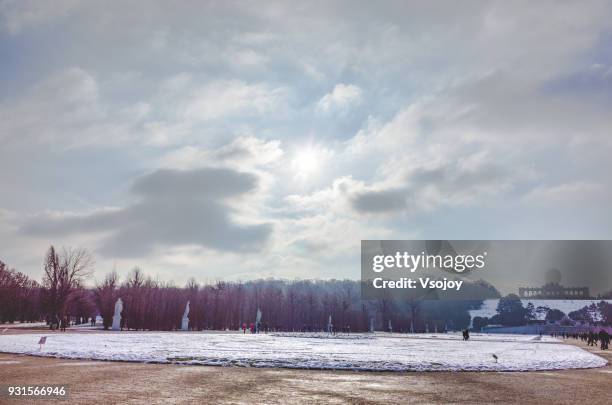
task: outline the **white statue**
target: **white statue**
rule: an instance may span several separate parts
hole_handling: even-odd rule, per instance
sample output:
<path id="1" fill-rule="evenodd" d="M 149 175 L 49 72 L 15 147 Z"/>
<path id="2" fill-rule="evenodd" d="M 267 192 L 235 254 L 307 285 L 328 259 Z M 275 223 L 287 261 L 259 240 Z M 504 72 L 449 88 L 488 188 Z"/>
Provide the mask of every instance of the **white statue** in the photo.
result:
<path id="1" fill-rule="evenodd" d="M 256 333 L 258 333 L 260 332 L 261 324 L 262 313 L 260 309 L 258 308 L 256 316 L 256 323 L 255 328 L 256 326 Z"/>
<path id="2" fill-rule="evenodd" d="M 187 302 L 184 313 L 182 319 L 181 330 L 184 331 L 188 331 L 188 327 L 189 321 L 188 315 L 190 311 L 190 301 L 187 301 Z"/>
<path id="3" fill-rule="evenodd" d="M 112 330 L 121 330 L 121 313 L 123 310 L 123 304 L 121 298 L 118 298 L 118 299 L 115 304 L 115 311 L 113 317 Z"/>

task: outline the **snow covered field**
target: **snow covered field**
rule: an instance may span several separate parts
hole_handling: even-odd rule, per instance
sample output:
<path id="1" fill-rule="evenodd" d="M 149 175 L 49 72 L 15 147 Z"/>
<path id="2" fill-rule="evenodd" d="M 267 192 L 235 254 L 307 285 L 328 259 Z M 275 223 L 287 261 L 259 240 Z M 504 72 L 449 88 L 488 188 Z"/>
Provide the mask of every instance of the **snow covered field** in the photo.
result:
<path id="1" fill-rule="evenodd" d="M 394 371 L 460 371 L 510 371 L 600 367 L 606 364 L 605 360 L 576 347 L 563 344 L 549 338 L 540 340 L 540 336 L 498 335 L 475 334 L 465 343 L 458 334 L 437 334 L 409 335 L 380 333 L 372 334 L 354 334 L 327 339 L 321 336 L 279 335 L 265 334 L 163 332 L 123 332 L 119 333 L 70 333 L 49 335 L 44 350 L 40 351 L 37 343 L 42 334 L 0 335 L 0 352 L 4 352 L 68 358 L 229 366 Z"/>
<path id="2" fill-rule="evenodd" d="M 26 323 L 0 324 L 0 330 L 4 329 L 25 328 L 38 328 L 45 327 L 47 326 L 46 322 L 35 322 L 31 323 Z"/>

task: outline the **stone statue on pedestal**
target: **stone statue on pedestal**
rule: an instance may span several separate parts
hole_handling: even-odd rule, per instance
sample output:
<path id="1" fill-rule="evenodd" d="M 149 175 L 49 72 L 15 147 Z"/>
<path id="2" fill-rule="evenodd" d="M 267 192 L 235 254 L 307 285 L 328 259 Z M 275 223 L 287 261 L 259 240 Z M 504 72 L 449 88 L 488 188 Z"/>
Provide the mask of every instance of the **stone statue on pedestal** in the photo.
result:
<path id="1" fill-rule="evenodd" d="M 118 299 L 115 304 L 115 309 L 113 317 L 112 330 L 121 330 L 121 313 L 123 310 L 123 304 L 121 298 L 118 298 Z"/>
<path id="2" fill-rule="evenodd" d="M 184 313 L 182 318 L 181 329 L 183 331 L 188 331 L 189 329 L 189 320 L 188 315 L 190 311 L 190 301 L 187 301 L 187 302 Z"/>

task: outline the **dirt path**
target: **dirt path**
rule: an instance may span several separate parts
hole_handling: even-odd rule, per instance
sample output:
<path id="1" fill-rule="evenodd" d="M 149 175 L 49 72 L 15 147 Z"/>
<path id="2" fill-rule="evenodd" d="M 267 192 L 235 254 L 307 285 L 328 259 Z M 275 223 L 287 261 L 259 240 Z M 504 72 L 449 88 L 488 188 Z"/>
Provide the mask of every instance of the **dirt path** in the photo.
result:
<path id="1" fill-rule="evenodd" d="M 108 404 L 123 403 L 140 404 L 163 403 L 358 403 L 471 403 L 572 404 L 578 403 L 607 404 L 612 394 L 612 370 L 610 366 L 598 369 L 532 372 L 473 372 L 377 373 L 209 367 L 69 360 L 0 354 L 0 384 L 66 384 L 70 386 L 70 402 L 81 404 L 101 403 Z M 612 352 L 588 349 L 612 362 Z M 27 404 L 27 400 L 10 400 L 0 397 L 0 403 Z M 572 344 L 586 348 L 581 342 L 568 341 Z"/>

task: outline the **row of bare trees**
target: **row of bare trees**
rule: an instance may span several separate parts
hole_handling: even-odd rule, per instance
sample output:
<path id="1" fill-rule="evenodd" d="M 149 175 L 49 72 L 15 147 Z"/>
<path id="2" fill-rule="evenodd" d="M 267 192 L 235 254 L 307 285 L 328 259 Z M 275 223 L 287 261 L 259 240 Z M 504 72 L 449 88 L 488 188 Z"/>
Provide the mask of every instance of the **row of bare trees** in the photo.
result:
<path id="1" fill-rule="evenodd" d="M 12 322 L 32 322 L 37 320 L 41 317 L 39 311 L 40 305 L 40 287 L 38 283 L 22 273 L 8 267 L 4 262 L 0 261 L 0 323 Z"/>
<path id="2" fill-rule="evenodd" d="M 388 330 L 390 326 L 394 331 L 459 329 L 468 326 L 470 302 L 429 302 L 382 300 L 361 300 L 359 281 L 343 280 L 298 280 L 290 281 L 274 279 L 239 282 L 220 281 L 204 284 L 191 280 L 183 287 L 149 277 L 136 267 L 121 281 L 115 271 L 111 272 L 93 288 L 85 288 L 85 282 L 92 276 L 93 262 L 91 255 L 84 249 L 62 249 L 58 252 L 52 245 L 45 256 L 42 282 L 39 284 L 20 273 L 7 269 L 3 263 L 0 269 L 0 322 L 32 320 L 56 320 L 68 317 L 85 322 L 100 314 L 105 328 L 111 327 L 116 300 L 120 297 L 123 302 L 122 323 L 125 329 L 140 330 L 172 330 L 179 327 L 187 301 L 190 302 L 189 325 L 192 330 L 222 329 L 236 329 L 254 322 L 258 308 L 263 312 L 262 328 L 270 330 L 297 331 L 326 330 L 330 314 L 335 330 L 367 331 L 372 325 L 378 330 Z"/>
<path id="3" fill-rule="evenodd" d="M 390 325 L 395 331 L 460 329 L 468 326 L 470 320 L 468 310 L 475 303 L 434 301 L 430 302 L 382 300 L 361 300 L 359 281 L 343 280 L 290 281 L 274 279 L 234 282 L 218 281 L 211 284 L 198 284 L 193 278 L 183 288 L 145 276 L 141 269 L 135 268 L 122 283 L 115 272 L 110 272 L 94 291 L 94 300 L 106 328 L 111 327 L 116 299 L 121 298 L 123 302 L 122 322 L 125 329 L 140 330 L 171 330 L 179 328 L 186 303 L 190 301 L 189 324 L 191 330 L 235 330 L 255 322 L 257 310 L 262 310 L 262 329 L 292 331 L 315 331 L 327 329 L 330 314 L 335 330 L 368 331 L 372 325 L 378 330 L 388 330 Z"/>
<path id="4" fill-rule="evenodd" d="M 238 329 L 244 323 L 254 322 L 257 309 L 261 309 L 264 315 L 262 321 L 269 329 L 298 330 L 305 328 L 324 329 L 330 314 L 342 325 L 353 325 L 358 328 L 365 328 L 368 324 L 367 314 L 359 311 L 366 309 L 359 307 L 357 285 L 353 282 L 293 282 L 274 280 L 262 280 L 239 283 L 219 281 L 213 284 L 200 285 L 193 279 L 183 288 L 147 277 L 137 267 L 128 276 L 120 285 L 116 272 L 109 273 L 94 291 L 95 302 L 100 311 L 105 327 L 111 326 L 115 302 L 120 296 L 124 306 L 122 316 L 126 329 L 145 330 L 172 330 L 179 326 L 187 301 L 190 302 L 190 328 L 195 330 L 216 329 Z"/>

